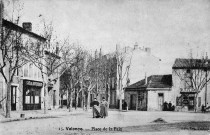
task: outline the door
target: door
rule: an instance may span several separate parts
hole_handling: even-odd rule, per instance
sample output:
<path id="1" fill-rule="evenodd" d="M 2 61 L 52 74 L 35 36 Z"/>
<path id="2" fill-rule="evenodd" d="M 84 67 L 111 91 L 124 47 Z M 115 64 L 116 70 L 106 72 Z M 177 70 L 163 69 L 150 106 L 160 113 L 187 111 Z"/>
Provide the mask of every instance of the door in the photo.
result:
<path id="1" fill-rule="evenodd" d="M 163 93 L 158 93 L 158 110 L 162 111 L 163 109 L 164 97 Z"/>
<path id="2" fill-rule="evenodd" d="M 193 110 L 194 110 L 194 97 L 189 97 L 189 106 L 188 106 L 190 111 Z"/>
<path id="3" fill-rule="evenodd" d="M 16 110 L 16 102 L 17 90 L 17 86 L 11 86 L 11 108 L 12 112 L 14 110 Z"/>
<path id="4" fill-rule="evenodd" d="M 136 110 L 136 96 L 137 95 L 134 94 L 130 95 L 130 110 Z"/>
<path id="5" fill-rule="evenodd" d="M 145 111 L 147 110 L 146 97 L 146 92 L 145 91 L 142 91 L 138 92 L 138 110 Z"/>
<path id="6" fill-rule="evenodd" d="M 40 88 L 32 87 L 27 87 L 25 90 L 24 95 L 24 99 L 23 110 L 36 110 L 41 109 L 41 90 Z"/>

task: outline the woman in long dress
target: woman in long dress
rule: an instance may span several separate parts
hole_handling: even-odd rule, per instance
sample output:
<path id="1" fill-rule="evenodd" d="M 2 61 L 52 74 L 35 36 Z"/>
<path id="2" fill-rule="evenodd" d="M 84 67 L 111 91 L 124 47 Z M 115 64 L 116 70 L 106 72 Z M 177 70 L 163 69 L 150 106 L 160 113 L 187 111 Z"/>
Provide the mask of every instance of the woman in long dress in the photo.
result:
<path id="1" fill-rule="evenodd" d="M 103 119 L 104 118 L 108 116 L 108 103 L 105 99 L 103 96 L 102 101 L 100 105 L 100 115 Z"/>

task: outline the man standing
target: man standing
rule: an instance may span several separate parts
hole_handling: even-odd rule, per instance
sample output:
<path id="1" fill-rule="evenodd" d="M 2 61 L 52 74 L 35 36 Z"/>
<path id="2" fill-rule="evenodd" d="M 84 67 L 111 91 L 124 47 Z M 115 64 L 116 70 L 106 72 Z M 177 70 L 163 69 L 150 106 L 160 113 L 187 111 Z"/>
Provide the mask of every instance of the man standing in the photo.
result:
<path id="1" fill-rule="evenodd" d="M 98 103 L 97 98 L 94 98 L 94 101 L 91 103 L 93 115 L 93 118 L 96 118 L 100 117 L 99 110 L 98 112 L 99 101 Z"/>

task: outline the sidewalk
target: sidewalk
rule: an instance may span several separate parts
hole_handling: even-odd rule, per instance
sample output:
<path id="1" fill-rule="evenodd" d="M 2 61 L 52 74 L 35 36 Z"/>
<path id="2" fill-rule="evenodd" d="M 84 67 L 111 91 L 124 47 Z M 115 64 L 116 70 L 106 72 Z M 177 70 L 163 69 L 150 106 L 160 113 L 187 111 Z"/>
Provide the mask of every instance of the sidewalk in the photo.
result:
<path id="1" fill-rule="evenodd" d="M 55 109 L 51 110 L 47 110 L 47 114 L 44 114 L 44 110 L 36 110 L 20 111 L 11 111 L 11 118 L 5 118 L 5 112 L 2 110 L 0 110 L 0 123 L 2 123 L 14 121 L 18 121 L 31 119 L 35 119 L 50 118 L 54 118 L 60 116 L 72 115 L 77 114 L 82 114 L 87 112 L 88 111 L 84 111 L 82 108 L 78 108 L 76 111 L 73 107 L 71 112 L 69 112 L 69 110 L 65 107 L 63 108 Z M 24 117 L 21 118 L 21 114 L 24 114 Z"/>

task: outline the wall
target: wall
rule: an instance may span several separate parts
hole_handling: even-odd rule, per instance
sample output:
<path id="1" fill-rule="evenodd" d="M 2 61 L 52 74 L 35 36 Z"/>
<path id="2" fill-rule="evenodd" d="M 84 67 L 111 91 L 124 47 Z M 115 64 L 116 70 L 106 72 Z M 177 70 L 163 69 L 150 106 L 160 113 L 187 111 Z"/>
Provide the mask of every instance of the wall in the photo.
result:
<path id="1" fill-rule="evenodd" d="M 154 56 L 149 52 L 147 52 L 144 50 L 140 48 L 136 48 L 135 50 L 133 49 L 129 49 L 131 50 L 127 52 L 125 61 L 123 67 L 123 76 L 126 71 L 126 67 L 129 65 L 130 65 L 129 74 L 130 84 L 132 84 L 136 82 L 145 78 L 145 72 L 147 76 L 159 74 L 159 68 L 160 70 L 159 63 L 159 58 L 158 58 Z M 123 82 L 123 86 L 126 86 L 126 77 L 124 77 Z"/>
<path id="2" fill-rule="evenodd" d="M 124 47 L 124 49 L 121 49 L 125 51 L 124 54 L 124 56 L 125 60 L 124 60 L 122 72 L 123 78 L 122 82 L 123 86 L 123 88 L 127 86 L 126 84 L 127 82 L 127 74 L 130 81 L 129 85 L 137 82 L 145 78 L 145 74 L 147 76 L 159 74 L 160 66 L 159 67 L 160 63 L 159 58 L 156 57 L 151 54 L 151 52 L 147 52 L 146 50 L 139 47 L 136 47 L 136 49 L 130 47 L 126 47 L 126 52 Z M 117 90 L 117 98 L 119 98 L 119 90 Z M 127 66 L 130 66 L 129 71 L 128 73 L 127 71 Z M 124 99 L 124 94 L 122 94 L 122 99 Z"/>
<path id="3" fill-rule="evenodd" d="M 157 111 L 157 110 L 162 111 L 160 110 L 159 110 L 158 105 L 158 98 L 159 94 L 158 96 L 159 93 L 163 93 L 164 100 L 163 102 L 167 101 L 165 102 L 169 103 L 171 100 L 172 105 L 175 105 L 175 100 L 174 102 L 173 98 L 170 97 L 172 96 L 171 93 L 172 93 L 171 89 L 165 90 L 161 89 L 153 90 L 148 89 L 148 99 L 147 110 L 150 111 Z"/>
<path id="4" fill-rule="evenodd" d="M 180 88 L 184 88 L 184 85 L 182 81 L 180 80 L 179 75 L 178 77 L 173 69 L 172 74 L 173 85 L 172 88 L 172 99 L 176 101 L 176 97 L 180 97 L 181 96 L 180 92 Z M 205 105 L 205 86 L 200 93 L 199 92 L 198 97 L 202 98 L 201 99 L 201 104 L 202 106 L 202 104 Z M 207 106 L 210 106 L 210 85 L 208 82 L 207 89 L 207 104 L 208 102 Z M 197 103 L 198 111 L 202 110 L 201 109 L 201 106 L 199 106 L 198 105 L 198 100 L 197 98 Z M 180 69 L 178 70 L 182 70 L 184 69 Z"/>
<path id="5" fill-rule="evenodd" d="M 130 108 L 130 95 L 135 94 L 137 98 L 137 91 L 125 91 L 125 95 L 124 93 L 125 97 L 125 101 L 127 102 L 128 108 L 129 110 Z M 137 99 L 136 98 L 136 100 L 137 100 Z"/>

